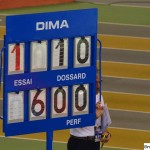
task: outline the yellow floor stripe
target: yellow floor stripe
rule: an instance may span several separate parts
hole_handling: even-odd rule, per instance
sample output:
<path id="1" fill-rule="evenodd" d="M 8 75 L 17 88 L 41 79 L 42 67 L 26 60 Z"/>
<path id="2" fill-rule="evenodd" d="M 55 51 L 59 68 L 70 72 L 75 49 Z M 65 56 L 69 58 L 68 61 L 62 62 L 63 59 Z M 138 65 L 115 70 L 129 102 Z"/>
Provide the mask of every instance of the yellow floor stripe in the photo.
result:
<path id="1" fill-rule="evenodd" d="M 104 92 L 102 93 L 105 101 L 105 103 L 107 103 L 109 108 L 116 109 L 120 109 L 136 111 L 150 112 L 150 96 L 135 95 L 127 94 L 114 93 L 108 92 Z"/>
<path id="2" fill-rule="evenodd" d="M 135 64 L 126 64 L 122 63 L 110 62 L 102 62 L 102 65 L 103 75 L 110 76 L 126 77 L 133 78 L 149 79 L 150 79 L 150 66 L 147 66 Z"/>
<path id="3" fill-rule="evenodd" d="M 55 131 L 54 134 L 54 140 L 56 141 L 67 142 L 70 134 L 70 130 L 62 130 L 58 131 Z"/>
<path id="4" fill-rule="evenodd" d="M 3 132 L 2 120 L 0 120 L 0 135 L 4 135 Z"/>
<path id="5" fill-rule="evenodd" d="M 144 50 L 146 50 L 150 51 L 150 38 L 139 38 L 133 37 L 119 36 L 111 35 L 113 36 L 107 35 L 98 35 L 98 37 L 102 42 L 103 47 L 117 48 L 126 49 Z"/>
<path id="6" fill-rule="evenodd" d="M 4 99 L 3 98 L 3 83 L 1 83 L 0 90 L 0 100 Z"/>
<path id="7" fill-rule="evenodd" d="M 119 147 L 121 147 L 133 149 L 138 149 L 143 150 L 144 143 L 149 142 L 150 142 L 150 132 L 143 131 L 133 130 L 120 129 L 116 129 L 110 128 L 109 131 L 111 132 L 112 136 L 112 137 L 108 144 L 106 144 L 106 146 Z"/>
<path id="8" fill-rule="evenodd" d="M 54 131 L 53 134 L 53 140 L 55 141 L 66 142 L 69 136 L 69 130 L 61 130 L 57 131 Z M 18 137 L 29 138 L 33 139 L 37 139 L 46 140 L 46 133 L 38 133 L 34 134 L 30 134 L 28 135 L 16 136 Z"/>
<path id="9" fill-rule="evenodd" d="M 31 134 L 18 136 L 17 137 L 29 138 L 34 139 L 40 139 L 38 140 L 42 139 L 40 140 L 46 140 L 46 133 L 38 133 L 34 134 Z"/>
<path id="10" fill-rule="evenodd" d="M 5 27 L 0 27 L 0 39 L 3 39 L 6 31 L 5 32 Z"/>

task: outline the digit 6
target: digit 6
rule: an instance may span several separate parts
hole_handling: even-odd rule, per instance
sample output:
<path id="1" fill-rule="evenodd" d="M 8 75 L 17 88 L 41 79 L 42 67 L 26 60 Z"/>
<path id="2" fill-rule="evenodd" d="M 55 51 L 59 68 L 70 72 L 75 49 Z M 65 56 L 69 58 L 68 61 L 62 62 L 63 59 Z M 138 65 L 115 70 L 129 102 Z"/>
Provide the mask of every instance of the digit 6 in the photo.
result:
<path id="1" fill-rule="evenodd" d="M 31 105 L 31 110 L 33 114 L 33 115 L 38 116 L 39 116 L 43 113 L 45 108 L 44 103 L 42 100 L 38 99 L 37 99 L 40 94 L 42 91 L 43 90 L 38 90 L 33 99 L 32 106 Z M 35 109 L 35 106 L 38 104 L 40 104 L 41 108 L 41 109 L 38 113 Z"/>

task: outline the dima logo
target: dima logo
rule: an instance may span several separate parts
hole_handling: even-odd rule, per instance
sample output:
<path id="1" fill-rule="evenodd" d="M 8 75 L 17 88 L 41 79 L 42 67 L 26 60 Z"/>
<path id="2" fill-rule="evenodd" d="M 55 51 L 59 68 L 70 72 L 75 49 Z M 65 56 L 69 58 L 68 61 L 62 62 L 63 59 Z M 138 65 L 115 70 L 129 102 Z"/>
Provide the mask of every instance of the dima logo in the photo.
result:
<path id="1" fill-rule="evenodd" d="M 41 22 L 36 22 L 36 29 L 37 31 L 46 30 L 56 29 L 69 28 L 69 26 L 67 20 L 61 20 L 63 21 L 57 20 L 55 22 L 51 21 Z"/>
<path id="2" fill-rule="evenodd" d="M 144 150 L 150 150 L 150 143 L 144 143 Z"/>

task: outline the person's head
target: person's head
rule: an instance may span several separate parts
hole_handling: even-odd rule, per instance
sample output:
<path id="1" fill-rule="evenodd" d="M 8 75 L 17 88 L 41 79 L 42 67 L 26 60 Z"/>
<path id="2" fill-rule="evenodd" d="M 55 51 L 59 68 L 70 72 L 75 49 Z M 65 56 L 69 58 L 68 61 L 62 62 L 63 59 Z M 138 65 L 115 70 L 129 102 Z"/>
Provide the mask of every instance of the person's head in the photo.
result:
<path id="1" fill-rule="evenodd" d="M 99 93 L 100 89 L 100 79 L 98 75 L 96 77 L 96 93 Z"/>

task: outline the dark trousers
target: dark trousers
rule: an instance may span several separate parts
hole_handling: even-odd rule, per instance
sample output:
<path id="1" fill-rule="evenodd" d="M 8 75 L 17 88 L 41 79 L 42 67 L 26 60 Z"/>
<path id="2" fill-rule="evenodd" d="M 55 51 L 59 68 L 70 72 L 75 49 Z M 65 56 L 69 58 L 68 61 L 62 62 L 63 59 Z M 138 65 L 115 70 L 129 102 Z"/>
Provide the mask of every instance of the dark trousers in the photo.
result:
<path id="1" fill-rule="evenodd" d="M 96 142 L 91 140 L 87 140 L 79 139 L 72 137 L 70 137 L 67 144 L 67 150 L 100 150 L 100 142 Z"/>

